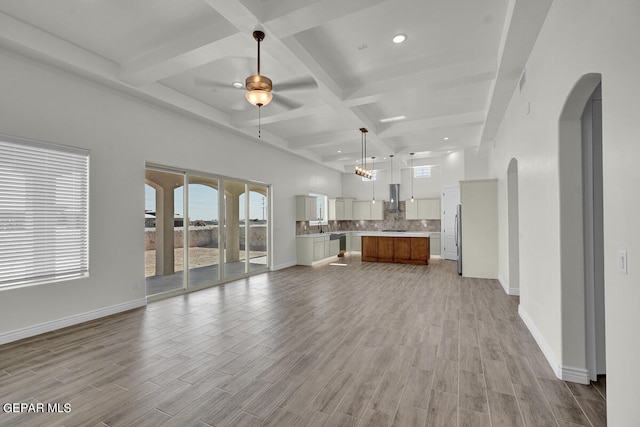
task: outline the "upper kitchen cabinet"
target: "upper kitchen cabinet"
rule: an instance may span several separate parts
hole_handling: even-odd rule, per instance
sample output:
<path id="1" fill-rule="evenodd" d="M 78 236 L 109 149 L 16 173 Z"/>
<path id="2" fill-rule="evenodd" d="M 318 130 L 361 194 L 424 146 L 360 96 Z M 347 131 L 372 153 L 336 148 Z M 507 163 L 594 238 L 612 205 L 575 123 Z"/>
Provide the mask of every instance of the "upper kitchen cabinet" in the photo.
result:
<path id="1" fill-rule="evenodd" d="M 354 199 L 350 198 L 337 198 L 335 199 L 329 199 L 329 211 L 328 220 L 353 220 L 353 205 Z"/>
<path id="2" fill-rule="evenodd" d="M 497 279 L 498 275 L 498 216 L 497 179 L 485 180 L 460 181 L 461 223 L 462 275 L 466 277 Z"/>
<path id="3" fill-rule="evenodd" d="M 305 195 L 296 196 L 296 221 L 310 221 L 317 220 L 317 197 Z"/>
<path id="4" fill-rule="evenodd" d="M 408 220 L 441 220 L 440 207 L 440 199 L 416 199 L 413 203 L 408 199 L 405 204 L 406 208 L 405 217 Z"/>
<path id="5" fill-rule="evenodd" d="M 384 220 L 384 201 L 378 201 L 374 203 L 373 201 L 353 201 L 353 220 Z"/>

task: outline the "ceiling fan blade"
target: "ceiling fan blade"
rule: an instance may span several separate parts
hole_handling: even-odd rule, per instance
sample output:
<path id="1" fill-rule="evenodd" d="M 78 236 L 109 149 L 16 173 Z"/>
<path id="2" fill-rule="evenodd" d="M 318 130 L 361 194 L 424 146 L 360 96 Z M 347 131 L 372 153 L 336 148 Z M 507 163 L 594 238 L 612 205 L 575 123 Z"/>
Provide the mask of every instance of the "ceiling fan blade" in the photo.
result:
<path id="1" fill-rule="evenodd" d="M 228 84 L 223 84 L 223 83 L 208 79 L 204 78 L 196 77 L 194 79 L 194 84 L 197 86 L 207 87 L 213 89 L 235 89 L 232 85 Z"/>
<path id="2" fill-rule="evenodd" d="M 274 83 L 274 90 L 277 90 L 279 92 L 283 91 L 306 90 L 316 89 L 318 87 L 317 83 L 314 79 L 310 77 L 279 83 Z"/>
<path id="3" fill-rule="evenodd" d="M 302 106 L 303 104 L 297 102 L 282 96 L 278 94 L 274 94 L 273 98 L 272 103 L 280 105 L 290 110 L 296 109 Z"/>

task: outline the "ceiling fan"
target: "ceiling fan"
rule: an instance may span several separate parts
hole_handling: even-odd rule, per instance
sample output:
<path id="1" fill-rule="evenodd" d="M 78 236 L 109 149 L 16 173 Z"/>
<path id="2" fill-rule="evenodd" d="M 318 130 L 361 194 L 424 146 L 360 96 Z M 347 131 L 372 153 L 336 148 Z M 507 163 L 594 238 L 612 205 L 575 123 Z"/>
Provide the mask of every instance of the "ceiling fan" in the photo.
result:
<path id="1" fill-rule="evenodd" d="M 205 86 L 215 90 L 236 90 L 244 87 L 247 91 L 245 95 L 246 99 L 253 105 L 260 107 L 265 106 L 271 102 L 281 106 L 288 110 L 292 110 L 301 107 L 302 103 L 294 100 L 282 95 L 283 92 L 288 92 L 309 90 L 317 88 L 317 83 L 312 77 L 306 77 L 275 84 L 275 91 L 272 80 L 267 77 L 260 74 L 261 67 L 260 54 L 260 44 L 265 37 L 264 31 L 254 31 L 253 36 L 258 44 L 257 67 L 257 73 L 246 78 L 244 86 L 241 82 L 227 83 L 223 83 L 209 79 L 196 77 L 193 82 L 199 86 Z M 235 57 L 222 60 L 231 64 L 233 68 L 238 68 L 244 71 L 248 69 L 248 58 L 239 58 Z M 240 105 L 236 104 L 239 110 L 243 107 Z M 240 74 L 240 70 L 236 71 Z"/>

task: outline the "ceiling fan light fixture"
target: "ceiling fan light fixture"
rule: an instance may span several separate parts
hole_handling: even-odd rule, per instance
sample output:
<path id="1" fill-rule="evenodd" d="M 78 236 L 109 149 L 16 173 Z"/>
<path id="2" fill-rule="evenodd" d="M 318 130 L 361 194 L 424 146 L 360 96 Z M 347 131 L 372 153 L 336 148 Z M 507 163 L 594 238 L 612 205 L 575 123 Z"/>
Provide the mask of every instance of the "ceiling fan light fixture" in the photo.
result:
<path id="1" fill-rule="evenodd" d="M 273 97 L 272 93 L 265 90 L 255 89 L 249 91 L 245 94 L 247 101 L 253 105 L 258 107 L 262 107 L 268 105 L 271 101 Z"/>

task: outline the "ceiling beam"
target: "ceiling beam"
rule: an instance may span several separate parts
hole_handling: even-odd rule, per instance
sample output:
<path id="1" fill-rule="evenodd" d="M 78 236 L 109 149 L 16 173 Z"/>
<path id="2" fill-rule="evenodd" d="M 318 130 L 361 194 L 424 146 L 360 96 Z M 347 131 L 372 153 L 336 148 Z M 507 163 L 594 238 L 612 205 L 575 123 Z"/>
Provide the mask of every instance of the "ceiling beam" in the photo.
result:
<path id="1" fill-rule="evenodd" d="M 265 25 L 276 35 L 280 38 L 288 37 L 342 17 L 358 12 L 389 0 L 324 0 L 320 2 L 316 0 L 281 0 L 277 2 L 271 2 L 273 6 L 265 10 Z"/>
<path id="2" fill-rule="evenodd" d="M 224 21 L 197 30 L 166 45 L 160 47 L 122 64 L 119 74 L 120 79 L 132 85 L 141 86 L 167 78 L 220 59 L 234 56 L 238 54 L 238 45 L 246 45 L 248 50 L 254 46 L 248 34 L 238 33 L 235 27 Z"/>
<path id="3" fill-rule="evenodd" d="M 499 64 L 496 79 L 491 91 L 486 121 L 479 145 L 480 149 L 485 149 L 495 138 L 505 113 L 515 91 L 523 71 L 553 0 L 542 0 L 530 2 L 510 0 L 507 12 L 498 55 Z"/>
<path id="4" fill-rule="evenodd" d="M 397 122 L 390 124 L 388 128 L 379 133 L 380 137 L 389 138 L 409 135 L 423 133 L 430 130 L 451 127 L 480 126 L 484 123 L 484 119 L 486 114 L 484 111 L 471 112 L 437 117 L 433 117 L 417 120 Z"/>

